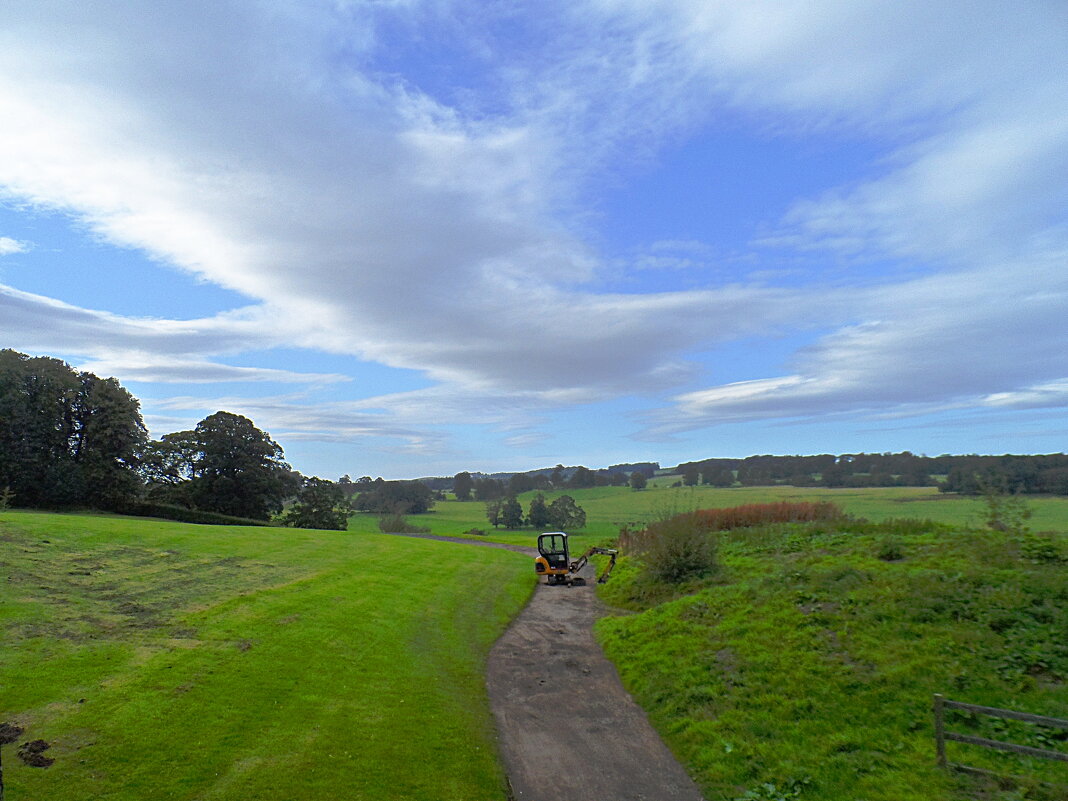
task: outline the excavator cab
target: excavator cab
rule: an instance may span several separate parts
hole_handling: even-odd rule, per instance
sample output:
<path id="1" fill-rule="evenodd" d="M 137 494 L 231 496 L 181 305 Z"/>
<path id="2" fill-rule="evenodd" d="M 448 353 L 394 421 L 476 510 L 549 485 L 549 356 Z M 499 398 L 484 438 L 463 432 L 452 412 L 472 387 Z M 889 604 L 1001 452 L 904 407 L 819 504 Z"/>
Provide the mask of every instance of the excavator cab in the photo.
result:
<path id="1" fill-rule="evenodd" d="M 598 584 L 606 581 L 616 561 L 617 550 L 596 547 L 591 548 L 575 561 L 571 561 L 568 544 L 568 535 L 563 532 L 548 532 L 539 535 L 537 545 L 539 554 L 535 559 L 534 567 L 537 574 L 546 576 L 546 584 L 562 584 L 585 583 L 578 574 L 586 565 L 590 556 L 594 554 L 607 555 L 611 557 L 608 565 L 598 580 Z"/>
<path id="2" fill-rule="evenodd" d="M 563 532 L 548 532 L 538 536 L 538 549 L 540 556 L 536 561 L 536 571 L 551 573 L 555 570 L 567 571 L 570 563 L 568 544 L 568 535 Z"/>

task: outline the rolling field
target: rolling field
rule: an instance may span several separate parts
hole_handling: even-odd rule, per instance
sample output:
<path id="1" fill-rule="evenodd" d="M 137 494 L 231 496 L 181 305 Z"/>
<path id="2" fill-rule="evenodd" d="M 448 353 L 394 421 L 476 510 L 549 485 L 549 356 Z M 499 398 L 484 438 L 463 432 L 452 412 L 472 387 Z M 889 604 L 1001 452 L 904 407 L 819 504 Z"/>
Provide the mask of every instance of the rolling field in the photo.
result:
<path id="1" fill-rule="evenodd" d="M 509 552 L 400 538 L 285 529 L 196 526 L 130 517 L 0 512 L 0 622 L 0 720 L 25 729 L 18 741 L 47 740 L 54 765 L 31 768 L 15 757 L 15 744 L 2 747 L 8 801 L 82 799 L 502 799 L 505 794 L 482 677 L 487 651 L 529 595 L 534 579 L 528 560 Z"/>
<path id="2" fill-rule="evenodd" d="M 939 493 L 936 488 L 895 488 L 839 489 L 780 487 L 748 487 L 730 488 L 657 486 L 636 492 L 628 488 L 607 487 L 544 493 L 548 501 L 563 494 L 570 494 L 587 513 L 587 527 L 577 532 L 576 543 L 589 544 L 615 536 L 622 523 L 644 523 L 674 512 L 780 501 L 827 500 L 837 503 L 849 514 L 875 521 L 897 518 L 919 518 L 959 526 L 981 526 L 985 508 L 981 499 Z M 502 528 L 495 530 L 487 523 L 483 502 L 438 501 L 431 513 L 411 517 L 409 522 L 430 528 L 432 533 L 459 537 L 470 528 L 485 529 L 490 540 L 532 545 L 537 532 L 527 529 L 511 532 Z M 1034 515 L 1028 522 L 1031 530 L 1068 532 L 1068 496 L 1023 496 Z M 350 531 L 377 532 L 377 515 L 362 513 L 350 519 Z M 525 493 L 518 497 L 525 511 L 534 493 Z"/>
<path id="3" fill-rule="evenodd" d="M 354 515 L 348 532 L 191 525 L 138 518 L 6 511 L 0 522 L 0 721 L 24 728 L 17 742 L 46 740 L 51 767 L 31 768 L 15 756 L 16 745 L 3 746 L 7 801 L 30 799 L 503 799 L 507 792 L 496 754 L 483 677 L 486 653 L 529 595 L 535 579 L 528 559 L 510 552 L 378 535 L 376 515 Z M 643 595 L 634 560 L 624 558 L 604 597 L 638 613 L 601 622 L 600 636 L 627 683 L 712 798 L 732 800 L 762 783 L 804 790 L 803 798 L 848 798 L 863 760 L 876 759 L 878 770 L 862 781 L 867 799 L 973 798 L 930 768 L 928 723 L 923 712 L 932 691 L 950 687 L 957 698 L 1064 716 L 1063 584 L 1063 565 L 1001 534 L 907 524 L 896 534 L 860 527 L 857 533 L 777 530 L 723 535 L 721 572 L 681 596 Z M 922 489 L 663 488 L 635 492 L 621 487 L 569 491 L 587 513 L 588 524 L 573 540 L 575 550 L 612 537 L 623 523 L 639 524 L 677 511 L 783 500 L 833 500 L 853 515 L 873 520 L 925 518 L 961 526 L 981 524 L 983 502 Z M 447 501 L 409 521 L 453 537 L 477 526 L 490 540 L 532 545 L 537 532 L 489 529 L 482 503 Z M 1028 498 L 1034 531 L 1068 531 L 1068 498 Z M 872 708 L 891 715 L 888 728 L 850 704 L 861 695 Z M 824 707 L 846 726 L 816 720 Z M 891 546 L 903 553 L 887 561 L 878 555 Z M 1040 798 L 990 794 L 988 799 Z"/>

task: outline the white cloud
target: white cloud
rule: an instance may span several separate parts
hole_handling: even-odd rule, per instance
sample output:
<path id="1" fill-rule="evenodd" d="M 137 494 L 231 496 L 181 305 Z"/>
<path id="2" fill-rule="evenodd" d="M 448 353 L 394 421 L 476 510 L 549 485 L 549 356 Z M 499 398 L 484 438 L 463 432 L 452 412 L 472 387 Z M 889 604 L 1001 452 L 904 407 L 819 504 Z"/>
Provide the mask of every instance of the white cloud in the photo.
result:
<path id="1" fill-rule="evenodd" d="M 0 236 L 0 256 L 3 256 L 26 252 L 32 248 L 31 243 L 20 241 L 7 237 Z"/>
<path id="2" fill-rule="evenodd" d="M 279 369 L 234 366 L 205 360 L 160 357 L 158 354 L 119 352 L 95 360 L 76 364 L 77 369 L 101 375 L 122 375 L 124 381 L 152 382 L 156 383 L 211 384 L 223 382 L 255 382 L 315 384 L 320 385 L 351 381 L 349 377 L 338 374 L 305 373 Z"/>
<path id="3" fill-rule="evenodd" d="M 677 395 L 672 408 L 653 414 L 649 434 L 670 434 L 725 422 L 781 418 L 809 418 L 846 413 L 874 416 L 921 414 L 948 408 L 1009 407 L 1063 407 L 1068 399 L 1061 376 L 1068 375 L 1068 332 L 1061 322 L 1068 307 L 1068 274 L 1064 269 L 1068 252 L 1039 263 L 1031 260 L 933 276 L 851 292 L 853 312 L 866 322 L 841 329 L 794 356 L 791 375 L 723 385 Z"/>

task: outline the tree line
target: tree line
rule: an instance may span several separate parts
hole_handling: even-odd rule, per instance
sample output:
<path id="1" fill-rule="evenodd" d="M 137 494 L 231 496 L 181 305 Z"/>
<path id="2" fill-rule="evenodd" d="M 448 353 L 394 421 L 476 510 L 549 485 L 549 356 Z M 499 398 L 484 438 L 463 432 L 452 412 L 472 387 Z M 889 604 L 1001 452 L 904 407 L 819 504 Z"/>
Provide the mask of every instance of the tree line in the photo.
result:
<path id="1" fill-rule="evenodd" d="M 281 512 L 286 501 L 292 501 L 282 521 L 290 525 L 326 528 L 345 528 L 349 512 L 348 499 L 333 482 L 303 476 L 285 463 L 282 448 L 247 418 L 221 410 L 207 417 L 190 430 L 170 433 L 157 440 L 149 440 L 137 400 L 113 378 L 102 379 L 88 371 L 76 371 L 63 361 L 49 357 L 32 357 L 7 349 L 0 351 L 0 483 L 3 504 L 34 508 L 83 507 L 204 522 L 265 521 Z"/>
<path id="2" fill-rule="evenodd" d="M 609 486 L 633 486 L 639 482 L 643 488 L 647 479 L 653 476 L 658 466 L 654 463 L 635 463 L 594 470 L 581 465 L 573 467 L 565 467 L 559 464 L 552 468 L 510 474 L 507 479 L 473 475 L 467 471 L 456 473 L 450 484 L 446 481 L 443 486 L 452 490 L 457 500 L 483 502 L 507 498 L 535 490 L 543 491 L 567 489 L 582 489 Z"/>
<path id="3" fill-rule="evenodd" d="M 558 530 L 580 529 L 585 527 L 586 519 L 585 512 L 570 495 L 562 495 L 547 503 L 544 495 L 539 491 L 530 501 L 528 512 L 524 515 L 522 507 L 515 495 L 502 499 L 493 499 L 486 503 L 486 515 L 489 522 L 496 528 L 502 525 L 508 529 L 517 529 L 528 525 L 539 530 L 553 529 Z"/>
<path id="4" fill-rule="evenodd" d="M 1063 454 L 982 456 L 978 455 L 944 455 L 930 457 L 905 451 L 900 453 L 861 453 L 836 455 L 786 456 L 760 455 L 740 459 L 718 458 L 682 463 L 676 469 L 682 485 L 743 486 L 762 486 L 785 484 L 796 486 L 851 487 L 929 486 L 937 484 L 940 491 L 979 495 L 987 487 L 995 486 L 1007 492 L 1068 494 L 1068 456 Z"/>

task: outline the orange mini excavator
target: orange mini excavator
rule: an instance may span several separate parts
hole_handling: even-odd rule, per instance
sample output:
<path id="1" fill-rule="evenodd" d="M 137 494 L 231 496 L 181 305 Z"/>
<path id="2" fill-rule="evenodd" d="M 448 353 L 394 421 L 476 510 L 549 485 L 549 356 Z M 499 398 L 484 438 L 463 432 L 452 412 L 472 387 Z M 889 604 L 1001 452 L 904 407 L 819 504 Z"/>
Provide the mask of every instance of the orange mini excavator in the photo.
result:
<path id="1" fill-rule="evenodd" d="M 535 571 L 540 575 L 545 575 L 547 584 L 565 584 L 584 583 L 584 579 L 577 575 L 586 565 L 591 555 L 598 554 L 610 556 L 609 563 L 598 578 L 598 583 L 606 582 L 616 562 L 618 550 L 596 547 L 592 547 L 575 560 L 571 562 L 568 544 L 568 535 L 563 532 L 548 532 L 539 535 L 537 545 L 539 553 L 534 562 Z"/>

